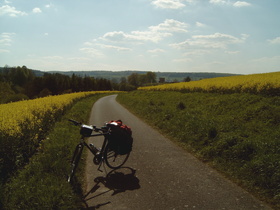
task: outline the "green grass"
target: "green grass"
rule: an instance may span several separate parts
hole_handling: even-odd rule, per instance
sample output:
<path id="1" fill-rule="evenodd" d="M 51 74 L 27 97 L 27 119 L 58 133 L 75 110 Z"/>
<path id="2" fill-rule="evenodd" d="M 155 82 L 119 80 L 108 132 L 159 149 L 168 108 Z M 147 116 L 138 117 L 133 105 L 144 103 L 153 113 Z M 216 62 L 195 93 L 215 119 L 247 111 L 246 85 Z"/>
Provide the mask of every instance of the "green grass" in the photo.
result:
<path id="1" fill-rule="evenodd" d="M 2 208 L 5 209 L 79 209 L 83 207 L 82 199 L 80 198 L 81 192 L 81 180 L 76 181 L 74 186 L 67 182 L 67 176 L 70 171 L 70 160 L 74 150 L 75 146 L 79 141 L 80 136 L 78 127 L 75 127 L 66 120 L 69 118 L 75 119 L 82 122 L 87 122 L 92 105 L 98 99 L 106 94 L 98 94 L 81 100 L 76 103 L 66 115 L 62 117 L 61 121 L 56 123 L 53 129 L 45 140 L 41 144 L 36 154 L 30 159 L 29 164 L 15 174 L 4 187 L 4 190 L 1 189 Z"/>
<path id="2" fill-rule="evenodd" d="M 280 132 L 279 128 L 280 124 L 280 97 L 267 97 L 248 94 L 185 93 L 162 91 L 135 91 L 130 93 L 123 93 L 118 95 L 117 100 L 137 115 L 142 117 L 150 124 L 158 128 L 161 132 L 175 140 L 189 151 L 193 152 L 196 156 L 212 165 L 236 182 L 276 207 L 280 208 Z"/>

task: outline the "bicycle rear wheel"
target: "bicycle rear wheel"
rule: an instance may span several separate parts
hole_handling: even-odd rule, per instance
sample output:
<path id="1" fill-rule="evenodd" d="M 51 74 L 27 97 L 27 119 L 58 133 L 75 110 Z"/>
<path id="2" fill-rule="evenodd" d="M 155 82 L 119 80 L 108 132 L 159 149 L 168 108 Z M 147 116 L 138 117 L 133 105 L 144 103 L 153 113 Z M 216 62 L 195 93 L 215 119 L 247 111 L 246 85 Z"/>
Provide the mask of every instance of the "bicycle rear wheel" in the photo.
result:
<path id="1" fill-rule="evenodd" d="M 75 151 L 72 158 L 71 163 L 71 171 L 69 176 L 68 177 L 68 182 L 71 182 L 73 179 L 73 177 L 78 166 L 79 160 L 80 160 L 83 148 L 84 147 L 80 144 L 76 146 Z"/>
<path id="2" fill-rule="evenodd" d="M 116 169 L 121 167 L 127 160 L 130 154 L 131 153 L 124 154 L 126 155 L 121 155 L 119 154 L 115 151 L 110 148 L 109 145 L 107 145 L 104 152 L 104 159 L 106 163 L 107 166 L 112 169 Z"/>

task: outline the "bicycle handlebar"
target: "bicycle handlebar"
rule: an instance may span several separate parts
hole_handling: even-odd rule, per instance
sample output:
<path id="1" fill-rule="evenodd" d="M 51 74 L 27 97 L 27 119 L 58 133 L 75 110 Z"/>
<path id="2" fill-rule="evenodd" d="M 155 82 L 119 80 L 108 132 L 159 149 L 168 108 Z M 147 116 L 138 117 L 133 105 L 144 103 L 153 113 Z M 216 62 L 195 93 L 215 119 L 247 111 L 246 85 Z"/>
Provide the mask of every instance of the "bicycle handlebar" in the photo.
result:
<path id="1" fill-rule="evenodd" d="M 74 121 L 76 120 L 69 119 L 67 120 L 71 122 L 76 126 L 80 126 L 81 128 L 82 133 L 80 134 L 84 135 L 85 133 L 83 131 L 87 130 L 88 133 L 85 135 L 89 136 L 90 134 L 89 135 L 90 130 L 97 132 L 104 132 L 102 133 L 108 132 L 108 128 L 107 130 L 106 127 L 97 128 L 96 126 L 86 125 L 80 122 Z"/>
<path id="2" fill-rule="evenodd" d="M 67 120 L 71 122 L 76 126 L 81 126 L 83 124 L 81 123 L 71 119 L 69 119 Z"/>

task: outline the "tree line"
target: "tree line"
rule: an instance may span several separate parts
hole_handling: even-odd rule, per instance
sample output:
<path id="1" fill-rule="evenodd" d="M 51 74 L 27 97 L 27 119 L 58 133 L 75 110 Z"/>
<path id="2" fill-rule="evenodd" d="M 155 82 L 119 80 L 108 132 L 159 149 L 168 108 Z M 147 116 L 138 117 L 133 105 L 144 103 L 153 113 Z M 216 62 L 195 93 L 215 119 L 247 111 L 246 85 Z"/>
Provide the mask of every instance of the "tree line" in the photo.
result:
<path id="1" fill-rule="evenodd" d="M 70 76 L 57 73 L 44 73 L 43 76 L 36 76 L 33 71 L 25 66 L 12 67 L 6 66 L 0 69 L 0 103 L 6 103 L 21 100 L 32 99 L 40 97 L 44 97 L 50 95 L 56 95 L 75 92 L 88 91 L 97 91 L 112 90 L 129 91 L 137 89 L 137 87 L 148 84 L 152 84 L 156 83 L 156 74 L 152 72 L 148 72 L 145 74 L 140 74 L 134 73 L 127 77 L 122 77 L 120 83 L 113 82 L 112 80 L 87 76 L 82 77 L 74 74 Z"/>

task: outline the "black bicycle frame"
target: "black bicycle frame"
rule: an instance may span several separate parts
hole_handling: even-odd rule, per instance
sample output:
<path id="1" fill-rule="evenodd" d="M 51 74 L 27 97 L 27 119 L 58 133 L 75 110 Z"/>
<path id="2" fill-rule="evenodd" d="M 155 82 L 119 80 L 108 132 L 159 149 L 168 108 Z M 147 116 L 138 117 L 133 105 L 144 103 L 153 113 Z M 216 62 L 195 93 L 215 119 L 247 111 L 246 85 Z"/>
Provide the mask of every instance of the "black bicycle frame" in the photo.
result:
<path id="1" fill-rule="evenodd" d="M 104 136 L 104 140 L 102 144 L 101 150 L 99 152 L 100 156 L 101 160 L 100 158 L 98 165 L 99 164 L 98 170 L 101 171 L 100 169 L 102 161 L 103 161 L 104 155 L 105 150 L 107 142 L 108 142 L 108 138 L 107 140 L 106 135 L 109 133 L 101 133 L 97 134 L 92 134 L 90 137 Z M 82 147 L 82 151 L 83 151 L 83 147 L 86 146 L 94 156 L 94 158 L 98 157 L 96 156 L 97 152 L 94 151 L 85 140 L 83 136 L 81 139 L 81 141 L 79 145 L 77 145 L 77 147 L 80 146 Z"/>

